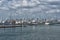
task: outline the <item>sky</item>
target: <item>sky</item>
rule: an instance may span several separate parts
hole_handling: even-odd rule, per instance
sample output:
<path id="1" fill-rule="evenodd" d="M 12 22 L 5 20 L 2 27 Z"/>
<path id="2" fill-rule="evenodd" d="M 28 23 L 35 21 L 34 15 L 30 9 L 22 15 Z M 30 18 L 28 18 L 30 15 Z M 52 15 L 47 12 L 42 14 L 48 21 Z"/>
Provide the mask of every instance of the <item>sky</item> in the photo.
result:
<path id="1" fill-rule="evenodd" d="M 57 18 L 60 18 L 60 0 L 0 0 L 0 18 L 4 17 L 2 18 L 5 19 L 9 19 L 10 15 L 12 18 L 17 18 L 15 19 L 22 18 L 56 18 L 57 15 Z"/>

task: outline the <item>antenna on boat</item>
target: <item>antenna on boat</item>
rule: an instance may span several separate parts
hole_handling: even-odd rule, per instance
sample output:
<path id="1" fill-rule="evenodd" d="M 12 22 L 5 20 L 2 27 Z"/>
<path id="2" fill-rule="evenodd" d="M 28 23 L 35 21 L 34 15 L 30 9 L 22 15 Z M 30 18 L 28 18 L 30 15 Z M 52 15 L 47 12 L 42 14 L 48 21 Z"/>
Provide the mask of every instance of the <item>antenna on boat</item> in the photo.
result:
<path id="1" fill-rule="evenodd" d="M 3 17 L 1 17 L 1 24 L 3 20 Z"/>
<path id="2" fill-rule="evenodd" d="M 9 18 L 11 21 L 11 15 L 10 13 Z"/>

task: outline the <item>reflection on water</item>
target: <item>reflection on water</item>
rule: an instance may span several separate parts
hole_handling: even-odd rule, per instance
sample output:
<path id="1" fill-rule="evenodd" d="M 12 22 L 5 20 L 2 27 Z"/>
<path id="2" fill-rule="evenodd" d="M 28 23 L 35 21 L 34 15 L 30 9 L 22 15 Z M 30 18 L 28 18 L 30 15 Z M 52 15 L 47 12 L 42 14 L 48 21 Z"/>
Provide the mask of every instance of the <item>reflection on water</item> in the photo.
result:
<path id="1" fill-rule="evenodd" d="M 6 28 L 4 29 L 5 28 L 0 28 L 0 40 L 60 40 L 60 26 L 52 25 L 51 26 L 47 25 L 42 25 L 38 26 L 29 26 L 25 27 L 13 28 Z"/>

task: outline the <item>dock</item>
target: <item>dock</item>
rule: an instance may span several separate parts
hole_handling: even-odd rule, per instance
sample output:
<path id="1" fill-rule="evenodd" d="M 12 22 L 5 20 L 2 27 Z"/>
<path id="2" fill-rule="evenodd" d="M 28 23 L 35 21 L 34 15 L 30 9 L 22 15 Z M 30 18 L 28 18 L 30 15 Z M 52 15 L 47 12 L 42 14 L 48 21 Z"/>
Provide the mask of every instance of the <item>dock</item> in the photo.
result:
<path id="1" fill-rule="evenodd" d="M 13 28 L 18 27 L 22 27 L 22 25 L 0 25 L 0 28 Z"/>

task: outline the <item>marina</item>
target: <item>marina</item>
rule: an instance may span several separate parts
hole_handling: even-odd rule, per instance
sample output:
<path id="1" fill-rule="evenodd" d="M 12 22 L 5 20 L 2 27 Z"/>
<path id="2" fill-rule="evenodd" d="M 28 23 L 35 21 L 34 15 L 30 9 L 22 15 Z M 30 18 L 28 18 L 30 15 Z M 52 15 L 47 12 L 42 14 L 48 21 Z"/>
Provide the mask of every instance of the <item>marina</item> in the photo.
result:
<path id="1" fill-rule="evenodd" d="M 36 25 L 34 26 L 39 25 L 54 25 L 59 24 L 60 26 L 60 21 L 58 20 L 46 20 L 48 19 L 42 20 L 37 19 L 39 20 L 35 19 L 37 20 L 32 19 L 34 20 L 29 19 L 31 20 L 19 19 L 17 20 L 12 20 L 0 21 L 0 28 L 4 28 L 17 27 L 23 27 L 24 25 L 24 27 L 28 25 L 28 26 L 32 26 Z"/>

